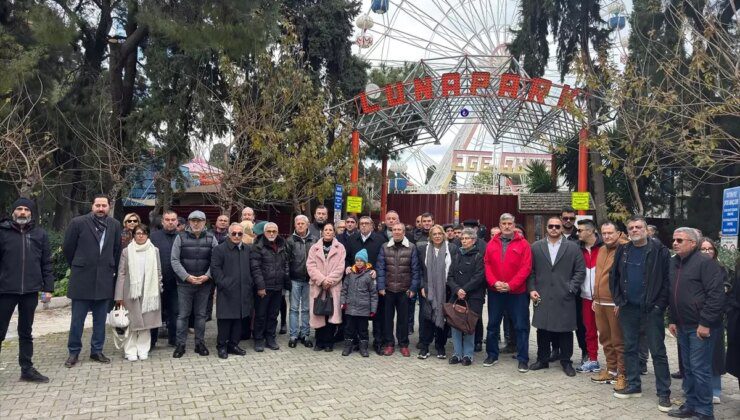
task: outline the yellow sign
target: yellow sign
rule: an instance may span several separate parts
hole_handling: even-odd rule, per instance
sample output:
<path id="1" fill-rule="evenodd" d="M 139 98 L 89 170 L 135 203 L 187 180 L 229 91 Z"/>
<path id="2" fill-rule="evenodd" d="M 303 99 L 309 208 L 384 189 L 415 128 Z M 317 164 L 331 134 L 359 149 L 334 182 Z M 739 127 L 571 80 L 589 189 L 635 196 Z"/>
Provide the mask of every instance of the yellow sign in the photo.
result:
<path id="1" fill-rule="evenodd" d="M 572 192 L 572 204 L 573 209 L 578 210 L 589 210 L 590 206 L 590 194 L 587 192 Z"/>
<path id="2" fill-rule="evenodd" d="M 347 196 L 347 202 L 346 209 L 347 213 L 362 213 L 362 207 L 363 201 L 362 197 L 354 196 Z"/>

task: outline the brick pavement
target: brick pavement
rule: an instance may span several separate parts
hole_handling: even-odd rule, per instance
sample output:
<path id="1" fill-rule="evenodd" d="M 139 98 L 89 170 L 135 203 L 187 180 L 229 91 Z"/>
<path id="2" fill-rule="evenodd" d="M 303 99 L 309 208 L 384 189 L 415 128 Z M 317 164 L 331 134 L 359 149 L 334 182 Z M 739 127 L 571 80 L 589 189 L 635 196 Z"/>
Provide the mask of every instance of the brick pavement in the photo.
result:
<path id="1" fill-rule="evenodd" d="M 35 418 L 256 418 L 312 418 L 447 419 L 465 418 L 508 419 L 608 418 L 621 419 L 669 418 L 658 411 L 652 374 L 643 377 L 643 399 L 617 400 L 611 396 L 611 386 L 591 384 L 586 374 L 568 379 L 558 367 L 522 374 L 516 372 L 516 361 L 503 354 L 500 364 L 487 368 L 481 365 L 483 357 L 478 353 L 472 367 L 449 366 L 446 360 L 403 358 L 397 353 L 392 357 L 372 356 L 364 360 L 356 353 L 344 358 L 337 352 L 315 352 L 303 347 L 288 349 L 286 336 L 280 336 L 281 350 L 256 354 L 247 342 L 242 343 L 248 350 L 247 356 L 221 360 L 215 357 L 215 322 L 207 324 L 207 341 L 213 355 L 203 358 L 192 352 L 192 337 L 188 344 L 188 353 L 181 359 L 172 359 L 172 348 L 160 347 L 151 353 L 149 361 L 126 362 L 108 339 L 105 352 L 114 359 L 111 365 L 100 365 L 89 361 L 87 347 L 83 351 L 80 365 L 72 370 L 62 367 L 66 356 L 66 333 L 51 333 L 37 338 L 35 364 L 40 371 L 52 378 L 49 384 L 36 385 L 18 382 L 17 340 L 5 341 L 0 358 L 0 419 Z M 715 406 L 717 418 L 740 419 L 740 396 L 737 380 L 726 375 L 723 379 L 723 404 Z M 69 308 L 54 315 L 58 329 L 67 330 Z M 667 337 L 666 342 L 672 367 L 676 364 L 675 340 Z M 678 400 L 681 394 L 679 381 L 672 381 L 673 397 Z M 84 345 L 89 347 L 90 329 L 83 338 Z M 536 348 L 533 339 L 529 353 L 533 358 Z"/>

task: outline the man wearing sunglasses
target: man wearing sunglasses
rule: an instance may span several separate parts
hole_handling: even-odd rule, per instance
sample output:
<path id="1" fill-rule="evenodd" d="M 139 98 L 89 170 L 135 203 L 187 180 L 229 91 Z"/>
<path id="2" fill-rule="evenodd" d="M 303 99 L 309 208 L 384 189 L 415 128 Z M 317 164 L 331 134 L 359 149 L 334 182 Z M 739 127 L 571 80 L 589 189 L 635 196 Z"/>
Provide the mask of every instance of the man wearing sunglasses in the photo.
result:
<path id="1" fill-rule="evenodd" d="M 686 394 L 686 403 L 677 409 L 672 410 L 668 413 L 670 417 L 713 419 L 712 368 L 713 347 L 720 342 L 714 339 L 715 334 L 724 334 L 721 330 L 722 316 L 725 299 L 723 275 L 717 261 L 699 251 L 700 238 L 694 228 L 682 227 L 675 230 L 673 236 L 673 249 L 676 253 L 670 264 L 670 292 L 669 331 L 677 338 L 684 363 L 683 389 Z"/>
<path id="2" fill-rule="evenodd" d="M 559 359 L 564 372 L 571 377 L 576 375 L 571 359 L 573 351 L 573 332 L 576 328 L 576 309 L 575 304 L 576 296 L 585 278 L 585 265 L 582 253 L 576 242 L 565 240 L 562 234 L 562 220 L 558 217 L 551 217 L 547 223 L 547 237 L 532 244 L 532 271 L 527 281 L 527 288 L 535 307 L 531 324 L 537 329 L 537 361 L 530 366 L 530 370 L 549 368 L 551 342 L 559 342 Z"/>
<path id="3" fill-rule="evenodd" d="M 615 313 L 618 317 L 622 331 L 624 346 L 624 359 L 627 381 L 626 388 L 613 392 L 616 398 L 633 398 L 642 396 L 640 374 L 639 347 L 640 327 L 644 326 L 647 343 L 653 359 L 657 394 L 659 400 L 658 407 L 660 411 L 667 412 L 671 409 L 670 394 L 670 375 L 665 345 L 664 313 L 668 304 L 670 255 L 667 248 L 648 238 L 646 220 L 637 214 L 628 220 L 627 227 L 630 243 L 619 247 L 615 255 L 615 262 L 610 275 L 610 288 L 615 305 Z"/>
<path id="4" fill-rule="evenodd" d="M 241 320 L 250 316 L 253 306 L 253 282 L 251 274 L 251 247 L 242 242 L 243 228 L 239 223 L 232 223 L 228 228 L 228 239 L 212 250 L 211 271 L 219 297 L 216 302 L 217 332 L 217 352 L 219 358 L 226 359 L 229 354 L 244 356 L 246 352 L 239 345 L 241 334 Z"/>

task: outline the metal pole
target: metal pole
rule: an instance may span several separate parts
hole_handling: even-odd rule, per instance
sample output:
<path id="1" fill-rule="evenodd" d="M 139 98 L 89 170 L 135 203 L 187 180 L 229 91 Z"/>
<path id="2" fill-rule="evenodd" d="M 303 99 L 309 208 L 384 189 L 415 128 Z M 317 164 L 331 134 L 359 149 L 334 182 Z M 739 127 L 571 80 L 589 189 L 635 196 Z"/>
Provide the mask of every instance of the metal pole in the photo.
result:
<path id="1" fill-rule="evenodd" d="M 360 138 L 358 130 L 353 130 L 352 135 L 351 150 L 352 154 L 353 164 L 351 175 L 351 184 L 352 186 L 350 196 L 358 196 L 359 163 L 360 143 Z"/>
<path id="2" fill-rule="evenodd" d="M 380 221 L 384 221 L 387 210 L 388 192 L 388 180 L 387 175 L 388 169 L 388 156 L 384 155 L 382 159 L 381 172 L 381 198 Z"/>
<path id="3" fill-rule="evenodd" d="M 588 148 L 587 144 L 588 138 L 588 127 L 582 127 L 579 133 L 579 142 L 578 165 L 578 192 L 588 192 Z M 579 209 L 578 214 L 581 215 L 586 215 L 585 211 Z"/>

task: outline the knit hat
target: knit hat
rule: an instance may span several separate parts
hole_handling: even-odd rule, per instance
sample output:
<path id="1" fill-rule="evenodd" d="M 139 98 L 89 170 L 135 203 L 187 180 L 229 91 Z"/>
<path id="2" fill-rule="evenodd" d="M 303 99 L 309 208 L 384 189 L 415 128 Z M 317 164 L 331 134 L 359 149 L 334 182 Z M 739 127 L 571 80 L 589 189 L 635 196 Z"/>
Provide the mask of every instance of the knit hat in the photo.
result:
<path id="1" fill-rule="evenodd" d="M 368 261 L 368 254 L 366 250 L 364 249 L 362 249 L 356 253 L 355 256 L 355 260 L 361 260 L 367 263 Z"/>
<path id="2" fill-rule="evenodd" d="M 12 211 L 21 206 L 28 207 L 31 211 L 32 216 L 36 216 L 36 206 L 33 200 L 26 198 L 21 197 L 16 200 L 12 205 Z"/>
<path id="3" fill-rule="evenodd" d="M 253 233 L 256 235 L 260 235 L 264 234 L 264 229 L 265 225 L 269 222 L 263 221 L 258 223 L 253 227 Z"/>

